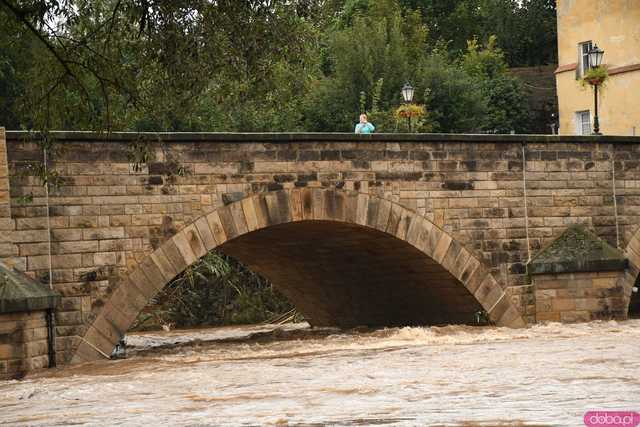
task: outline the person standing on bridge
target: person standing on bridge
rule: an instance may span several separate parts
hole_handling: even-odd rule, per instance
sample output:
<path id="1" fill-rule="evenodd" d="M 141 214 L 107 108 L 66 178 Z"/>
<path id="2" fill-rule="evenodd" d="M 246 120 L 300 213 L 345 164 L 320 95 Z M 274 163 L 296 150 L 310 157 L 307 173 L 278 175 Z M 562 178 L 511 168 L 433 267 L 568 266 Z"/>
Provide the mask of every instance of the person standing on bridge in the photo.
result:
<path id="1" fill-rule="evenodd" d="M 372 124 L 368 122 L 368 119 L 366 114 L 361 114 L 360 117 L 360 121 L 355 127 L 355 133 L 358 134 L 370 134 L 374 132 L 375 128 Z"/>

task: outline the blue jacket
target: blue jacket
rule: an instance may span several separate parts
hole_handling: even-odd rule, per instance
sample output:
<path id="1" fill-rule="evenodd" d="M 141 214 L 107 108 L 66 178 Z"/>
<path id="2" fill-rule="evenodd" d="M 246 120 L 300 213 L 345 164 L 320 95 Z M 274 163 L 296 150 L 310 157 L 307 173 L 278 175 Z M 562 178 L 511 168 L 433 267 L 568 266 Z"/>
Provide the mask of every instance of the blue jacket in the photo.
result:
<path id="1" fill-rule="evenodd" d="M 355 127 L 355 133 L 369 134 L 374 132 L 375 128 L 372 124 L 367 122 L 368 123 L 358 123 Z"/>

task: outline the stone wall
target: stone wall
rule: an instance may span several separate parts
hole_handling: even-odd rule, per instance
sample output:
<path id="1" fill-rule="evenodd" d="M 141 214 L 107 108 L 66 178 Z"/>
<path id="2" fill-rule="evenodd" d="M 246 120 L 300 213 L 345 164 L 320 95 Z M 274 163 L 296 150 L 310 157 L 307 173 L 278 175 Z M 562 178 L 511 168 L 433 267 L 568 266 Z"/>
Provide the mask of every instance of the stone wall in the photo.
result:
<path id="1" fill-rule="evenodd" d="M 0 259 L 11 259 L 18 255 L 18 249 L 8 237 L 7 231 L 12 231 L 14 228 L 14 223 L 11 217 L 11 209 L 9 185 L 9 173 L 5 132 L 4 128 L 0 128 L 0 236 L 5 235 L 4 239 L 0 238 Z"/>
<path id="2" fill-rule="evenodd" d="M 607 272 L 579 272 L 573 273 L 536 275 L 533 280 L 535 289 L 536 321 L 577 322 L 584 322 L 594 320 L 623 319 L 625 310 L 622 288 L 617 284 L 624 273 L 615 271 Z"/>
<path id="3" fill-rule="evenodd" d="M 9 182 L 9 176 L 6 145 L 5 130 L 0 128 L 0 218 L 10 218 L 10 205 Z"/>
<path id="4" fill-rule="evenodd" d="M 29 372 L 44 368 L 49 367 L 48 344 L 48 332 L 46 318 L 46 311 L 35 311 L 33 312 L 0 314 L 0 380 L 20 378 Z"/>
<path id="5" fill-rule="evenodd" d="M 68 358 L 116 282 L 175 234 L 217 208 L 253 195 L 304 188 L 350 191 L 393 202 L 426 218 L 431 224 L 445 232 L 482 262 L 530 321 L 534 321 L 533 294 L 525 272 L 525 264 L 542 246 L 574 223 L 583 223 L 608 242 L 623 249 L 638 230 L 640 217 L 640 137 L 548 137 L 544 136 L 464 135 L 236 134 L 100 134 L 67 132 L 54 134 L 57 148 L 50 163 L 64 181 L 49 197 L 54 287 L 64 296 L 56 317 L 60 358 Z M 38 178 L 17 175 L 26 164 L 43 159 L 36 141 L 19 132 L 7 132 L 7 145 L 11 187 L 11 217 L 6 219 L 0 247 L 3 256 L 30 275 L 44 281 L 48 276 L 48 237 L 44 190 Z M 136 150 L 148 150 L 149 162 L 135 165 Z M 23 196 L 34 196 L 30 203 L 21 203 Z M 617 208 L 614 203 L 614 167 Z"/>

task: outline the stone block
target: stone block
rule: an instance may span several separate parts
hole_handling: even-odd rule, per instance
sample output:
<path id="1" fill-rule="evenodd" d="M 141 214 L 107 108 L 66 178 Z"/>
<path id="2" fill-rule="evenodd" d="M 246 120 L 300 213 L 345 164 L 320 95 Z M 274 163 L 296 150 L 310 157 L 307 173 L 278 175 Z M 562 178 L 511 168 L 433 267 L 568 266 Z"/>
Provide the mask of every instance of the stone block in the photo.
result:
<path id="1" fill-rule="evenodd" d="M 253 231 L 259 228 L 258 220 L 253 200 L 252 198 L 244 198 L 241 202 L 241 206 L 246 223 L 247 231 Z M 299 191 L 295 193 L 299 195 Z"/>
<path id="2" fill-rule="evenodd" d="M 198 259 L 205 255 L 208 251 L 205 246 L 199 233 L 195 225 L 191 224 L 183 229 L 181 233 L 184 233 L 187 239 L 192 251 Z"/>
<path id="3" fill-rule="evenodd" d="M 541 322 L 560 322 L 561 318 L 560 313 L 556 312 L 538 312 L 536 315 L 536 321 Z"/>
<path id="4" fill-rule="evenodd" d="M 152 260 L 156 265 L 164 278 L 167 282 L 171 280 L 179 274 L 164 252 L 162 248 L 159 248 L 152 254 L 150 256 Z"/>
<path id="5" fill-rule="evenodd" d="M 238 236 L 239 234 L 234 221 L 232 213 L 228 205 L 220 208 L 216 211 L 218 218 L 220 222 L 225 235 L 228 240 L 232 239 Z"/>
<path id="6" fill-rule="evenodd" d="M 214 211 L 207 215 L 206 218 L 217 244 L 220 245 L 224 243 L 228 238 L 220 217 L 218 212 Z M 255 208 L 255 201 L 254 206 Z"/>
<path id="7" fill-rule="evenodd" d="M 82 313 L 79 311 L 67 311 L 69 312 L 56 311 L 55 316 L 56 324 L 61 326 L 70 325 L 79 325 L 83 323 Z"/>
<path id="8" fill-rule="evenodd" d="M 83 267 L 82 259 L 82 255 L 78 254 L 68 254 L 64 255 L 51 255 L 51 263 L 54 268 L 60 267 L 71 268 Z M 38 270 L 45 270 L 49 269 L 49 255 L 39 255 L 37 256 L 31 256 L 27 257 L 27 267 L 29 271 Z"/>
<path id="9" fill-rule="evenodd" d="M 579 298 L 575 300 L 574 308 L 567 310 L 589 311 L 591 312 L 601 310 L 605 305 L 604 300 L 599 298 Z"/>
<path id="10" fill-rule="evenodd" d="M 194 252 L 190 241 L 192 236 L 186 234 L 183 230 L 175 235 L 171 240 L 173 241 L 178 250 L 187 266 L 192 264 L 197 261 L 199 257 Z"/>
<path id="11" fill-rule="evenodd" d="M 117 254 L 114 252 L 98 252 L 93 254 L 93 265 L 100 266 L 117 265 Z"/>
<path id="12" fill-rule="evenodd" d="M 246 218 L 245 216 L 243 207 L 241 202 L 237 202 L 229 205 L 229 209 L 236 229 L 239 235 L 245 234 L 249 231 Z"/>
<path id="13" fill-rule="evenodd" d="M 98 228 L 98 217 L 94 216 L 71 216 L 69 219 L 69 226 L 73 228 Z"/>
<path id="14" fill-rule="evenodd" d="M 27 358 L 37 357 L 48 354 L 48 344 L 46 339 L 42 340 L 35 341 L 25 342 L 23 346 L 23 352 L 22 357 Z"/>
<path id="15" fill-rule="evenodd" d="M 293 189 L 290 192 L 289 200 L 290 199 L 292 221 L 301 221 L 304 219 L 303 208 L 303 192 L 298 189 Z M 258 222 L 255 210 L 253 203 L 250 203 L 251 206 L 246 208 L 243 204 L 243 208 L 245 208 L 245 214 L 247 217 L 247 222 L 250 230 L 258 229 Z M 252 226 L 255 220 L 255 227 Z"/>
<path id="16" fill-rule="evenodd" d="M 20 358 L 24 357 L 21 344 L 17 345 L 13 343 L 8 344 L 0 344 L 0 360 L 7 360 Z"/>
<path id="17" fill-rule="evenodd" d="M 389 222 L 392 207 L 392 203 L 387 200 L 381 199 L 379 204 L 378 211 L 377 219 L 374 227 L 381 231 L 385 231 Z"/>
<path id="18" fill-rule="evenodd" d="M 369 196 L 362 194 L 358 194 L 357 199 L 357 206 L 356 210 L 355 223 L 362 225 L 366 225 L 367 221 L 368 206 L 369 202 Z"/>
<path id="19" fill-rule="evenodd" d="M 114 239 L 118 239 L 125 238 L 125 227 L 111 227 L 109 228 L 95 228 L 87 229 L 83 230 L 82 239 L 85 240 L 91 240 Z"/>
<path id="20" fill-rule="evenodd" d="M 181 272 L 189 265 L 182 254 L 178 249 L 175 243 L 171 238 L 165 242 L 161 248 L 163 252 L 174 268 L 176 272 Z"/>
<path id="21" fill-rule="evenodd" d="M 85 341 L 82 341 L 77 348 L 73 354 L 70 364 L 76 364 L 90 362 L 103 359 L 106 357 L 94 346 Z"/>
<path id="22" fill-rule="evenodd" d="M 99 252 L 99 241 L 72 241 L 68 242 L 57 242 L 52 244 L 53 253 L 62 254 L 76 253 Z"/>
<path id="23" fill-rule="evenodd" d="M 459 279 L 464 285 L 470 293 L 474 293 L 481 282 L 488 273 L 488 272 L 471 253 L 466 263 L 462 269 L 460 274 Z"/>
<path id="24" fill-rule="evenodd" d="M 590 322 L 591 318 L 591 314 L 587 311 L 564 311 L 560 313 L 560 321 L 564 323 Z"/>
<path id="25" fill-rule="evenodd" d="M 562 299 L 556 298 L 552 300 L 552 311 L 564 312 L 565 311 L 575 310 L 576 308 L 576 300 L 572 299 Z"/>
<path id="26" fill-rule="evenodd" d="M 148 279 L 152 287 L 157 291 L 163 289 L 167 282 L 165 278 L 159 265 L 155 261 L 156 258 L 149 256 L 141 263 L 140 263 L 139 267 L 143 272 Z"/>
<path id="27" fill-rule="evenodd" d="M 324 193 L 322 189 L 315 188 L 310 190 L 311 191 L 312 207 L 312 219 L 317 220 L 321 220 L 325 219 L 324 197 Z"/>
<path id="28" fill-rule="evenodd" d="M 442 264 L 444 258 L 452 244 L 452 238 L 447 234 L 443 232 L 440 237 L 434 249 L 432 257 L 438 263 Z M 434 235 L 433 229 L 430 235 Z"/>
<path id="29" fill-rule="evenodd" d="M 497 302 L 504 296 L 504 292 L 492 275 L 488 274 L 482 282 L 474 294 L 474 296 L 487 312 L 491 312 Z"/>

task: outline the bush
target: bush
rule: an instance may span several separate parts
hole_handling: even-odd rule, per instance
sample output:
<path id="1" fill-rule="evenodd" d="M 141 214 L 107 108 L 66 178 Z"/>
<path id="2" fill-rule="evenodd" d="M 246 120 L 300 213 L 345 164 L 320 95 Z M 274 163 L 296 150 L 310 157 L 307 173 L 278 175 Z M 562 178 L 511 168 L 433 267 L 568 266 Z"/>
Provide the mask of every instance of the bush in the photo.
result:
<path id="1" fill-rule="evenodd" d="M 175 327 L 214 326 L 233 324 L 246 324 L 263 322 L 292 310 L 293 306 L 265 279 L 249 270 L 234 259 L 212 251 L 186 270 L 165 287 L 139 316 L 133 328 L 139 330 L 157 328 L 161 325 L 170 325 Z"/>

